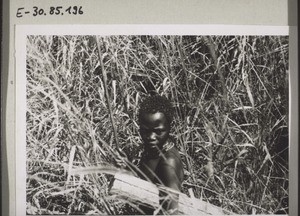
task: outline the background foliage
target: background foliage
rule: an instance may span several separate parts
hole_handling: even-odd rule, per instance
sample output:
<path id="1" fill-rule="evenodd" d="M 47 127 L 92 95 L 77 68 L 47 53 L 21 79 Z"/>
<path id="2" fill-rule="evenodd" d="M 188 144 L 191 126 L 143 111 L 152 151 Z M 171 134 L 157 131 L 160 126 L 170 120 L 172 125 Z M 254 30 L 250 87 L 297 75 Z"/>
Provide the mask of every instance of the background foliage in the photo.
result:
<path id="1" fill-rule="evenodd" d="M 109 114 L 113 116 L 121 149 L 133 164 L 137 164 L 142 148 L 138 132 L 137 115 L 140 101 L 152 90 L 166 96 L 172 101 L 176 111 L 172 134 L 184 162 L 185 179 L 183 183 L 184 193 L 191 187 L 196 197 L 212 203 L 239 214 L 248 214 L 252 213 L 267 214 L 279 211 L 286 213 L 288 209 L 288 37 L 278 36 L 120 36 L 98 37 L 102 54 L 102 61 L 108 80 L 106 89 L 103 79 L 103 72 L 100 66 L 97 44 L 93 36 L 27 36 L 27 145 L 26 149 L 27 159 L 27 214 L 81 214 L 90 213 L 123 214 L 125 200 L 117 200 L 107 192 L 112 175 L 89 173 L 71 174 L 70 170 L 74 168 L 109 165 L 111 170 L 121 166 Z M 105 88 L 109 94 L 109 102 L 105 96 Z"/>

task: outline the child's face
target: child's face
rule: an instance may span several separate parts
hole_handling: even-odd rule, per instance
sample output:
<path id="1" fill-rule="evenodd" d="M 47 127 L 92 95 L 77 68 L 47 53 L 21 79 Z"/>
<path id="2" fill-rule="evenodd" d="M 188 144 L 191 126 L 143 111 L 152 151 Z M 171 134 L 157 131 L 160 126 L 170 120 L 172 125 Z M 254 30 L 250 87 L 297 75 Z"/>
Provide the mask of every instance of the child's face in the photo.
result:
<path id="1" fill-rule="evenodd" d="M 140 134 L 143 141 L 145 145 L 150 148 L 157 148 L 157 147 L 161 148 L 162 146 L 167 140 L 169 136 L 170 127 L 164 114 L 160 112 L 155 112 L 157 113 L 146 113 L 141 116 L 140 127 Z"/>

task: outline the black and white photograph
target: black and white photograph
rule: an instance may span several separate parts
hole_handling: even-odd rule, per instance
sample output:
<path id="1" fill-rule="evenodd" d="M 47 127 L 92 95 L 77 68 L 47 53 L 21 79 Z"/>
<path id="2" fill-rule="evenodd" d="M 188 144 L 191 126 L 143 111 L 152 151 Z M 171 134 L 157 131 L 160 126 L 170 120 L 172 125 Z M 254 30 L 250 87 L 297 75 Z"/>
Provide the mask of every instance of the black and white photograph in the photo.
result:
<path id="1" fill-rule="evenodd" d="M 17 165 L 26 175 L 23 180 L 27 215 L 171 215 L 204 215 L 289 214 L 289 208 L 289 72 L 289 34 L 198 34 L 187 32 L 183 34 L 155 34 L 155 30 L 150 34 L 59 34 L 54 31 L 46 34 L 27 34 L 23 44 L 25 56 L 16 76 L 21 72 L 23 78 L 25 105 L 16 109 L 24 109 L 24 120 L 25 140 L 16 144 L 25 159 L 24 163 Z"/>

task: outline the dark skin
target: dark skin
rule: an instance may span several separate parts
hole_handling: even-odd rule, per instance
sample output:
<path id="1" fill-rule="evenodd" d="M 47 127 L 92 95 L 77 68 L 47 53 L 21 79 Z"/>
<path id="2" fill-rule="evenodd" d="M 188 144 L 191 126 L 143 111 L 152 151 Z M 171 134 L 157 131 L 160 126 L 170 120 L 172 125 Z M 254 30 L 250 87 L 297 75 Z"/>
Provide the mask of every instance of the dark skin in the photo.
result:
<path id="1" fill-rule="evenodd" d="M 141 116 L 140 127 L 140 134 L 142 139 L 145 146 L 145 151 L 151 152 L 152 156 L 150 157 L 142 158 L 141 171 L 146 175 L 148 179 L 154 183 L 161 183 L 164 185 L 177 191 L 181 191 L 181 185 L 183 178 L 183 169 L 181 160 L 178 151 L 175 147 L 167 151 L 160 155 L 163 145 L 169 140 L 170 125 L 166 118 L 164 114 L 160 112 L 155 113 L 146 113 Z M 178 208 L 178 202 L 176 197 L 172 196 L 163 206 L 164 210 L 173 210 Z M 177 211 L 172 212 L 177 214 Z"/>

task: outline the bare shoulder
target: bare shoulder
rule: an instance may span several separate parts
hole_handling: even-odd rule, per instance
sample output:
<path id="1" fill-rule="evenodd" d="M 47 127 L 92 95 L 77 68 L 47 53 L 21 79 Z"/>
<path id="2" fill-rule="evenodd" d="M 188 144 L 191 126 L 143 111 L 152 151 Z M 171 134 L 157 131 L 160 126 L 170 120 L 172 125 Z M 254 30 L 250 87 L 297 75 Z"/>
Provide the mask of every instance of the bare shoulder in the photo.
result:
<path id="1" fill-rule="evenodd" d="M 168 151 L 163 155 L 165 156 L 163 162 L 163 163 L 167 163 L 169 165 L 173 166 L 177 166 L 181 164 L 182 163 L 181 160 L 178 150 L 174 147 L 170 150 Z"/>
<path id="2" fill-rule="evenodd" d="M 166 186 L 180 190 L 180 186 L 182 181 L 183 181 L 183 165 L 178 151 L 174 146 L 173 148 L 166 152 L 161 160 L 159 164 L 159 177 L 162 179 Z M 175 188 L 174 184 L 175 185 L 177 186 Z"/>

